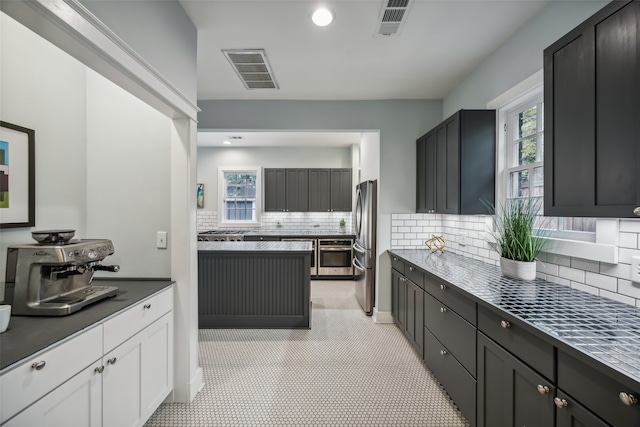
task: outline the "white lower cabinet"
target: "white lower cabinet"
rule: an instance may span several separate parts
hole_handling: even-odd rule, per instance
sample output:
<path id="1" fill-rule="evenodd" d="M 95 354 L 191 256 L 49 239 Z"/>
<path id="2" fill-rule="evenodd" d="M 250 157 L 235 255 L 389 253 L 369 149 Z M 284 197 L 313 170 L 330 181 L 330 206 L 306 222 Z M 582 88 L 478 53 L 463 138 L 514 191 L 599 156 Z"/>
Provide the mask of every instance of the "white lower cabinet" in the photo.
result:
<path id="1" fill-rule="evenodd" d="M 50 350 L 46 350 L 0 376 L 0 425 L 15 427 L 73 426 L 122 427 L 142 426 L 173 389 L 173 291 L 171 287 L 129 308 L 106 321 L 78 334 L 67 341 Z M 122 340 L 118 343 L 111 338 L 119 335 Z M 123 323 L 121 319 L 133 319 L 129 324 Z"/>

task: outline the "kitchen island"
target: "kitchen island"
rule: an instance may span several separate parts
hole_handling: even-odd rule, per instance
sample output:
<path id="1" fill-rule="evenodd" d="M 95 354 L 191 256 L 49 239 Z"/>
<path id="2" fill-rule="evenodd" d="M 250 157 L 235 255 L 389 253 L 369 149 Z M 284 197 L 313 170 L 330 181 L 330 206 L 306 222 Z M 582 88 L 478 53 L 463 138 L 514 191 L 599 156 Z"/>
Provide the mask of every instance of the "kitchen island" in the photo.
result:
<path id="1" fill-rule="evenodd" d="M 310 268 L 312 247 L 310 242 L 284 241 L 286 242 L 266 241 L 262 242 L 198 242 L 198 316 L 200 328 L 310 328 L 311 303 L 310 298 Z"/>

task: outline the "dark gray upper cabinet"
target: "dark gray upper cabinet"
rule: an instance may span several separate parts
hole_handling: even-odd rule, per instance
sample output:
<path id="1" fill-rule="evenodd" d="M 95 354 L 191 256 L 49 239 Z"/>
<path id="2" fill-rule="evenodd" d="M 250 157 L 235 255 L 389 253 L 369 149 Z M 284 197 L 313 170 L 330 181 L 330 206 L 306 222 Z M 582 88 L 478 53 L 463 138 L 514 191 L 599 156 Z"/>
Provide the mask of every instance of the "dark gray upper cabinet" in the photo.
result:
<path id="1" fill-rule="evenodd" d="M 318 212 L 341 211 L 351 212 L 352 191 L 351 170 L 347 168 L 339 169 L 283 169 L 265 168 L 264 174 L 265 178 L 264 190 L 265 200 L 265 211 L 299 212 L 310 211 Z"/>
<path id="2" fill-rule="evenodd" d="M 495 110 L 460 110 L 426 134 L 417 141 L 417 178 L 416 211 L 426 213 L 465 214 L 487 214 L 487 209 L 483 202 L 495 203 L 495 155 L 496 121 Z"/>
<path id="3" fill-rule="evenodd" d="M 544 200 L 545 216 L 634 217 L 634 211 L 640 204 L 640 144 L 638 140 L 640 131 L 640 1 L 613 1 L 544 51 L 544 101 L 545 105 Z"/>
<path id="4" fill-rule="evenodd" d="M 351 169 L 346 168 L 336 169 L 330 169 L 309 169 L 309 211 L 327 212 L 332 211 L 352 211 L 352 174 Z"/>

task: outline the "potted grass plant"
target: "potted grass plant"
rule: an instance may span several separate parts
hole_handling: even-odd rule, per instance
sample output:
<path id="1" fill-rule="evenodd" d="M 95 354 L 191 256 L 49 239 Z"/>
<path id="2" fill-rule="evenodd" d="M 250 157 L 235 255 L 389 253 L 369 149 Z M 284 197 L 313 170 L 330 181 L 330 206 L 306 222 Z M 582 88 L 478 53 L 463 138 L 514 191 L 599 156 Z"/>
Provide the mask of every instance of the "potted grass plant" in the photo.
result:
<path id="1" fill-rule="evenodd" d="M 490 234 L 495 238 L 495 249 L 500 256 L 500 265 L 503 276 L 525 280 L 533 280 L 536 276 L 536 259 L 539 253 L 544 247 L 548 240 L 544 232 L 538 231 L 534 228 L 535 223 L 541 208 L 542 202 L 540 198 L 531 197 L 509 199 L 501 208 L 500 212 L 496 212 L 495 208 L 491 207 L 494 215 L 494 229 Z"/>

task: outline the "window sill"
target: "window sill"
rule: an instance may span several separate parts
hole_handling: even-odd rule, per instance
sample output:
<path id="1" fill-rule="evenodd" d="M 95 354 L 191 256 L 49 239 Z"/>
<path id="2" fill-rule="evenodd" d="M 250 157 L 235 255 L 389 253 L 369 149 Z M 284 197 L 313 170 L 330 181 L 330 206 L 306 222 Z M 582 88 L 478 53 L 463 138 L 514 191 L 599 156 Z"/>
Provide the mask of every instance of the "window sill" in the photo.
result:
<path id="1" fill-rule="evenodd" d="M 614 245 L 596 243 L 554 238 L 549 238 L 549 242 L 543 251 L 544 252 L 595 261 L 605 262 L 611 264 L 618 264 L 618 247 Z"/>

